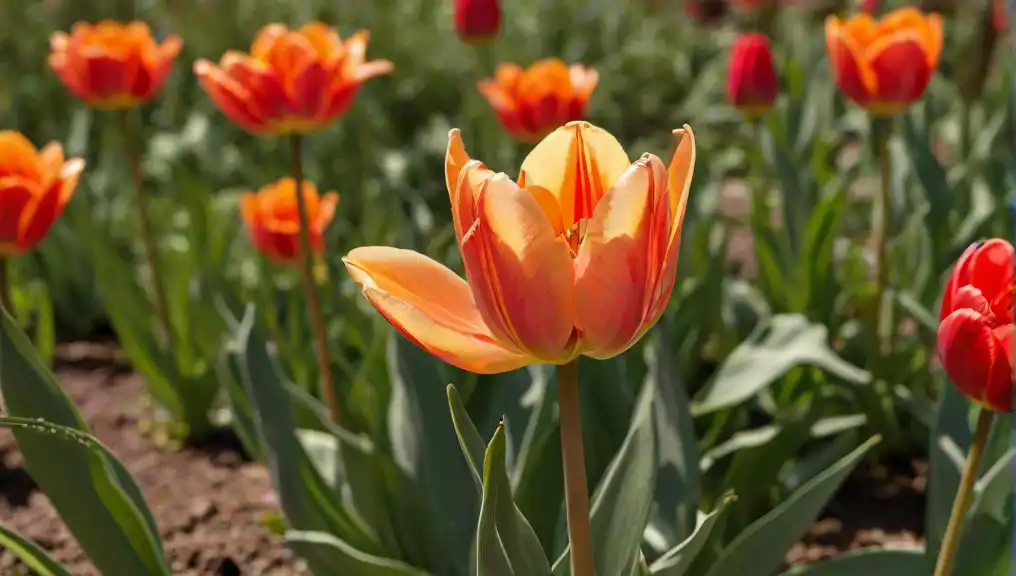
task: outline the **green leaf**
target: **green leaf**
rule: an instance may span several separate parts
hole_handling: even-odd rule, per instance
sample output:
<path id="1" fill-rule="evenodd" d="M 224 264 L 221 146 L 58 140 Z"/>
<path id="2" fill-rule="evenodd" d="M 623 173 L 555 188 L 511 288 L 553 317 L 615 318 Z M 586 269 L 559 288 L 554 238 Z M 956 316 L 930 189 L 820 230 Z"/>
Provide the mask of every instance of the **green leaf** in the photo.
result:
<path id="1" fill-rule="evenodd" d="M 392 331 L 387 350 L 391 395 L 388 420 L 391 449 L 396 465 L 412 480 L 418 497 L 425 506 L 426 516 L 415 519 L 416 539 L 429 550 L 432 563 L 426 566 L 441 574 L 463 574 L 467 569 L 467 555 L 463 552 L 471 547 L 478 509 L 474 498 L 463 498 L 464 494 L 474 494 L 470 471 L 456 449 L 457 440 L 448 410 L 445 389 L 448 382 L 444 364 Z"/>
<path id="2" fill-rule="evenodd" d="M 905 549 L 862 548 L 862 549 L 845 552 L 835 558 L 810 565 L 799 567 L 783 572 L 782 576 L 927 576 L 931 571 L 922 549 Z"/>
<path id="3" fill-rule="evenodd" d="M 486 451 L 483 467 L 483 492 L 476 534 L 476 576 L 514 576 L 516 572 L 509 560 L 510 554 L 502 545 L 497 531 L 496 511 L 500 506 L 499 501 L 504 493 L 497 484 L 503 484 L 505 475 L 504 462 L 506 452 L 504 428 L 503 424 L 499 424 Z"/>
<path id="4" fill-rule="evenodd" d="M 804 315 L 777 315 L 763 321 L 748 339 L 740 344 L 728 357 L 697 401 L 693 401 L 692 412 L 696 415 L 702 415 L 737 405 L 754 396 L 784 375 L 791 369 L 800 365 L 812 365 L 840 379 L 853 384 L 867 384 L 870 380 L 870 374 L 842 359 L 827 346 L 827 329 L 820 325 L 810 323 Z"/>
<path id="5" fill-rule="evenodd" d="M 657 439 L 657 461 L 659 467 L 654 495 L 655 513 L 664 525 L 673 529 L 673 540 L 667 543 L 669 547 L 688 537 L 696 527 L 699 499 L 699 453 L 696 441 L 696 433 L 683 383 L 671 363 L 671 357 L 675 352 L 669 345 L 663 331 L 657 330 L 654 341 L 646 347 L 645 354 L 649 370 L 645 386 L 652 386 L 656 399 L 653 405 Z"/>
<path id="6" fill-rule="evenodd" d="M 688 570 L 699 553 L 709 540 L 714 528 L 729 504 L 737 500 L 733 493 L 729 492 L 722 498 L 713 511 L 706 515 L 694 530 L 684 541 L 665 553 L 649 567 L 653 575 L 664 576 L 683 576 Z"/>
<path id="7" fill-rule="evenodd" d="M 650 386 L 644 386 L 637 403 L 628 433 L 618 453 L 606 471 L 592 499 L 590 518 L 592 543 L 597 574 L 627 574 L 640 550 L 642 534 L 648 522 L 656 480 L 656 448 L 653 412 L 654 389 Z M 553 573 L 557 576 L 570 575 L 569 548 L 554 564 Z"/>
<path id="8" fill-rule="evenodd" d="M 0 548 L 7 549 L 38 576 L 71 576 L 71 572 L 65 567 L 52 558 L 45 550 L 30 540 L 0 524 Z"/>
<path id="9" fill-rule="evenodd" d="M 485 502 L 489 498 L 495 498 L 494 510 L 496 529 L 505 552 L 516 574 L 549 574 L 550 568 L 547 558 L 538 538 L 525 517 L 514 502 L 504 461 L 506 440 L 503 425 L 499 425 L 489 446 L 484 450 L 482 439 L 469 417 L 455 388 L 449 384 L 447 392 L 452 418 L 461 448 L 477 480 L 477 485 Z M 487 460 L 494 458 L 491 478 L 487 478 Z M 497 460 L 497 451 L 501 451 L 501 459 Z M 481 501 L 481 518 L 485 512 Z M 497 494 L 487 495 L 492 490 L 496 490 Z M 481 556 L 478 549 L 478 563 Z"/>
<path id="10" fill-rule="evenodd" d="M 333 535 L 323 532 L 290 530 L 285 533 L 286 544 L 299 556 L 309 561 L 312 566 L 324 567 L 313 571 L 317 575 L 346 574 L 360 576 L 427 576 L 426 572 L 392 559 L 383 558 L 365 553 Z"/>
<path id="11" fill-rule="evenodd" d="M 255 315 L 253 307 L 248 307 L 229 344 L 232 353 L 237 355 L 242 380 L 252 404 L 260 443 L 263 447 L 283 511 L 290 526 L 297 530 L 325 531 L 334 534 L 358 549 L 370 553 L 379 552 L 379 542 L 363 523 L 346 509 L 338 495 L 331 487 L 333 483 L 323 478 L 314 465 L 298 438 L 292 403 L 282 383 L 276 367 L 269 356 L 264 341 L 258 337 L 254 329 Z M 312 564 L 314 572 L 323 572 Z"/>
<path id="12" fill-rule="evenodd" d="M 105 450 L 82 450 L 81 445 L 68 443 L 66 434 L 38 434 L 39 428 L 14 428 L 14 434 L 30 475 L 43 491 L 97 569 L 106 574 L 171 574 L 164 560 L 158 529 L 138 487 L 121 463 Z M 88 428 L 76 407 L 44 365 L 30 342 L 6 313 L 0 311 L 0 391 L 10 418 L 41 419 L 46 421 L 45 426 L 61 426 L 82 435 Z"/>
<path id="13" fill-rule="evenodd" d="M 925 526 L 926 551 L 930 562 L 935 562 L 952 509 L 952 503 L 959 486 L 962 471 L 965 464 L 966 454 L 973 439 L 969 422 L 970 404 L 965 398 L 942 374 L 938 374 L 938 379 L 942 393 L 935 427 L 930 431 L 928 485 Z"/>
<path id="14" fill-rule="evenodd" d="M 870 439 L 831 467 L 805 484 L 767 514 L 749 526 L 726 547 L 708 572 L 706 576 L 727 576 L 735 574 L 769 574 L 777 569 L 791 546 L 798 541 L 815 520 L 842 483 L 869 449 L 880 440 L 877 436 Z"/>

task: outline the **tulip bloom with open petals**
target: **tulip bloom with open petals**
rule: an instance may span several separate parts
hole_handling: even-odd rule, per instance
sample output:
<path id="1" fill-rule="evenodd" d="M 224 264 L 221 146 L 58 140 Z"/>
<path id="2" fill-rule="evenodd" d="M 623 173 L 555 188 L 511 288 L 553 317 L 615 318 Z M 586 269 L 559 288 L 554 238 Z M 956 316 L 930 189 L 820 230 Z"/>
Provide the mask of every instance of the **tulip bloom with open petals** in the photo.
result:
<path id="1" fill-rule="evenodd" d="M 555 129 L 571 121 L 584 119 L 588 102 L 598 82 L 598 73 L 594 70 L 577 64 L 569 66 L 557 59 L 545 59 L 532 64 L 527 70 L 510 63 L 500 65 L 493 79 L 487 79 L 480 82 L 478 88 L 494 109 L 501 123 L 508 132 L 524 142 L 535 142 Z"/>
<path id="2" fill-rule="evenodd" d="M 262 134 L 309 133 L 325 127 L 348 110 L 361 84 L 371 78 L 386 74 L 392 70 L 392 63 L 386 60 L 366 61 L 365 55 L 369 34 L 362 30 L 343 41 L 334 29 L 321 22 L 312 22 L 293 32 L 280 24 L 272 24 L 262 28 L 253 43 L 249 54 L 237 51 L 227 51 L 217 65 L 205 59 L 195 61 L 194 70 L 202 87 L 228 118 L 250 132 Z"/>
<path id="3" fill-rule="evenodd" d="M 1014 270 L 1016 263 L 1013 246 L 1003 239 L 992 239 L 972 246 L 961 256 L 949 278 L 943 295 L 938 334 L 938 347 L 942 364 L 947 375 L 963 394 L 986 407 L 996 411 L 1007 412 L 1012 410 L 1012 390 L 1014 385 L 1012 340 L 1013 330 L 1013 298 L 1016 285 Z"/>
<path id="4" fill-rule="evenodd" d="M 295 263 L 299 261 L 300 247 L 300 223 L 294 178 L 284 178 L 253 193 L 246 193 L 241 198 L 241 215 L 250 233 L 254 246 L 263 254 L 275 261 L 283 263 Z M 306 203 L 312 252 L 319 253 L 324 250 L 323 233 L 332 220 L 339 201 L 339 194 L 333 191 L 320 196 L 313 182 L 305 180 L 301 189 Z"/>
<path id="5" fill-rule="evenodd" d="M 11 131 L 0 131 L 0 256 L 16 255 L 32 249 L 43 239 L 72 196 L 85 162 L 77 158 L 65 160 L 61 146 L 54 141 L 39 151 L 20 133 Z"/>
<path id="6" fill-rule="evenodd" d="M 891 11 L 880 20 L 876 20 L 868 13 L 859 13 L 843 22 L 836 16 L 829 16 L 825 26 L 827 48 L 837 84 L 850 99 L 876 116 L 891 116 L 901 113 L 922 96 L 939 61 L 942 45 L 942 18 L 936 14 L 925 14 L 912 6 Z"/>
<path id="7" fill-rule="evenodd" d="M 123 23 L 107 20 L 94 25 L 82 22 L 74 24 L 69 34 L 62 32 L 54 33 L 50 39 L 51 53 L 48 60 L 50 66 L 68 89 L 93 108 L 116 109 L 130 108 L 144 103 L 161 90 L 182 47 L 182 41 L 179 36 L 171 34 L 160 44 L 155 41 L 148 26 L 142 22 Z"/>
<path id="8" fill-rule="evenodd" d="M 775 67 L 771 48 L 768 40 L 763 34 L 743 34 L 736 39 L 732 48 L 726 91 L 727 100 L 749 118 L 757 118 L 772 108 L 779 91 L 779 82 Z"/>
<path id="9" fill-rule="evenodd" d="M 608 133 L 583 121 L 570 123 L 547 136 L 525 159 L 517 182 L 469 157 L 457 130 L 452 130 L 446 158 L 446 181 L 450 195 L 453 223 L 468 280 L 418 252 L 386 247 L 354 248 L 343 261 L 354 280 L 362 285 L 364 295 L 397 330 L 428 352 L 455 366 L 477 373 L 499 373 L 535 363 L 565 364 L 582 355 L 603 359 L 620 354 L 634 344 L 662 315 L 674 286 L 681 232 L 695 159 L 694 135 L 686 125 L 668 171 L 660 159 L 648 153 L 632 164 L 622 146 Z"/>

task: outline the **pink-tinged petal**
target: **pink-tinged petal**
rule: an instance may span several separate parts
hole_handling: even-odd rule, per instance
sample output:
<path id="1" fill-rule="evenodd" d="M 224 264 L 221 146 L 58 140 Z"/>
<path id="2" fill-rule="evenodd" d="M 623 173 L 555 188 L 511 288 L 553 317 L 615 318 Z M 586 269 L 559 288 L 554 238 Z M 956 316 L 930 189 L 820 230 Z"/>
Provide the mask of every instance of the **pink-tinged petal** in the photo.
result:
<path id="1" fill-rule="evenodd" d="M 670 299 L 676 277 L 677 265 L 684 219 L 696 160 L 696 150 L 694 134 L 690 126 L 686 126 L 673 132 L 682 137 L 669 164 L 667 189 L 669 206 L 668 217 L 670 229 L 661 269 L 651 299 L 650 324 L 655 322 L 663 313 Z"/>
<path id="2" fill-rule="evenodd" d="M 547 136 L 534 148 L 522 163 L 519 186 L 538 186 L 547 190 L 557 199 L 565 228 L 569 229 L 580 221 L 592 215 L 594 206 L 615 183 L 631 164 L 621 144 L 609 133 L 586 122 L 570 122 Z"/>
<path id="3" fill-rule="evenodd" d="M 363 293 L 385 318 L 406 337 L 428 352 L 453 365 L 475 373 L 496 373 L 512 370 L 530 363 L 531 359 L 505 347 L 492 338 L 481 318 L 469 288 L 463 280 L 444 266 L 416 252 L 384 247 L 367 247 L 353 250 L 343 260 L 352 278 L 363 286 Z"/>
<path id="4" fill-rule="evenodd" d="M 950 379 L 965 396 L 999 411 L 1011 410 L 1009 402 L 999 401 L 1005 394 L 999 390 L 1009 390 L 1012 386 L 1012 370 L 1000 341 L 986 322 L 984 317 L 969 309 L 958 309 L 940 323 L 938 334 L 938 346 L 943 368 Z"/>
<path id="5" fill-rule="evenodd" d="M 949 276 L 943 294 L 940 311 L 940 322 L 943 320 L 958 307 L 953 304 L 954 294 L 960 287 L 970 284 L 969 275 L 969 266 L 971 258 L 978 249 L 980 245 L 976 243 L 968 247 L 960 257 Z"/>
<path id="6" fill-rule="evenodd" d="M 634 341 L 647 317 L 646 294 L 651 289 L 652 263 L 650 259 L 655 239 L 652 235 L 654 185 L 665 186 L 662 176 L 666 168 L 656 156 L 647 155 L 634 164 L 622 175 L 613 189 L 600 200 L 589 220 L 575 265 L 575 325 L 581 335 L 583 353 L 596 358 L 606 358 L 624 352 Z"/>
<path id="7" fill-rule="evenodd" d="M 356 83 L 362 83 L 368 80 L 388 74 L 392 72 L 394 68 L 393 63 L 387 60 L 374 60 L 357 65 L 354 69 L 350 80 Z"/>
<path id="8" fill-rule="evenodd" d="M 458 129 L 454 129 L 449 132 L 449 141 L 446 153 L 445 164 L 446 185 L 448 189 L 453 219 L 453 224 L 459 243 L 475 218 L 475 198 L 484 182 L 495 174 L 480 162 L 472 160 L 468 154 Z M 464 173 L 469 179 L 463 189 L 465 196 L 459 200 L 460 180 Z"/>
<path id="9" fill-rule="evenodd" d="M 219 68 L 207 60 L 198 60 L 194 65 L 194 71 L 202 87 L 223 113 L 231 120 L 242 127 L 252 132 L 260 132 L 266 129 L 264 114 L 251 101 L 251 93 L 236 81 L 228 76 Z"/>
<path id="10" fill-rule="evenodd" d="M 484 322 L 499 341 L 509 342 L 529 355 L 548 361 L 567 360 L 572 356 L 573 266 L 567 242 L 555 232 L 535 200 L 502 173 L 484 181 L 476 199 L 476 219 L 464 235 L 461 250 L 471 289 Z M 460 177 L 459 197 L 470 193 L 468 176 Z"/>

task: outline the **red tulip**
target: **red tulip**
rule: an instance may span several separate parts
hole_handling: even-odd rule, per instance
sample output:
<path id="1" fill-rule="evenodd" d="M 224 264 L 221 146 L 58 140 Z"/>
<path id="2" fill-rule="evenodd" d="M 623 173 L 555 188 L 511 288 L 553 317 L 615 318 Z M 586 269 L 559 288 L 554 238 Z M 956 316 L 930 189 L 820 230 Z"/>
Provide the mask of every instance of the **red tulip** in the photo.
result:
<path id="1" fill-rule="evenodd" d="M 279 263 L 298 263 L 300 248 L 300 223 L 294 178 L 284 178 L 255 192 L 245 193 L 241 198 L 241 216 L 249 231 L 254 245 L 262 254 Z M 323 236 L 325 230 L 332 220 L 339 201 L 339 193 L 332 191 L 320 196 L 313 182 L 304 180 L 301 188 L 306 204 L 312 253 L 319 254 L 325 250 Z"/>
<path id="2" fill-rule="evenodd" d="M 739 109 L 749 118 L 757 118 L 769 110 L 772 106 L 778 94 L 779 86 L 771 48 L 768 40 L 763 34 L 743 34 L 736 39 L 733 45 L 726 92 L 728 102 Z"/>
<path id="3" fill-rule="evenodd" d="M 1016 263 L 1013 246 L 1003 239 L 992 239 L 985 242 L 971 246 L 959 259 L 947 283 L 943 297 L 938 334 L 938 346 L 942 364 L 950 379 L 964 395 L 992 410 L 1006 413 L 1012 410 L 1011 398 L 1014 378 L 1012 345 L 1013 319 L 1014 268 Z"/>
<path id="4" fill-rule="evenodd" d="M 454 9 L 454 18 L 455 28 L 459 36 L 467 42 L 480 42 L 488 40 L 498 35 L 501 23 L 501 13 L 499 0 L 455 0 Z"/>

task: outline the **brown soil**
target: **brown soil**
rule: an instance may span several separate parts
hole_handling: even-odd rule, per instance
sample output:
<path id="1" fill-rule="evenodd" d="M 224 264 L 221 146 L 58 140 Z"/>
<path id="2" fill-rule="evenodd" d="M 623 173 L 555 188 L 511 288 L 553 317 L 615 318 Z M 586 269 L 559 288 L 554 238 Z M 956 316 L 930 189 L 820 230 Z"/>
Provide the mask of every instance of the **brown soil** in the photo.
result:
<path id="1" fill-rule="evenodd" d="M 141 487 L 161 529 L 165 550 L 175 575 L 268 575 L 287 576 L 307 573 L 289 553 L 278 536 L 271 534 L 259 521 L 264 514 L 273 510 L 271 480 L 264 467 L 248 461 L 233 437 L 216 438 L 202 448 L 171 451 L 155 448 L 139 431 L 138 421 L 144 410 L 146 395 L 142 381 L 114 358 L 113 347 L 87 344 L 61 347 L 56 372 L 65 389 L 77 403 L 96 436 L 126 465 Z M 50 505 L 22 467 L 22 461 L 10 432 L 3 429 L 0 433 L 0 522 L 44 546 L 76 576 L 97 574 Z M 0 547 L 0 575 L 19 576 L 31 573 Z"/>
<path id="2" fill-rule="evenodd" d="M 159 524 L 174 574 L 191 576 L 218 575 L 302 575 L 308 572 L 260 522 L 264 514 L 272 512 L 274 504 L 269 475 L 261 465 L 247 461 L 235 440 L 224 437 L 203 448 L 169 451 L 156 448 L 140 434 L 138 424 L 146 396 L 142 383 L 116 357 L 114 347 L 86 344 L 60 347 L 56 372 L 65 389 L 77 403 L 97 436 L 121 459 L 137 479 Z M 923 464 L 904 461 L 864 465 L 851 477 L 806 538 L 787 555 L 789 564 L 812 562 L 856 547 L 919 542 L 923 524 Z M 76 575 L 97 574 L 25 470 L 10 432 L 0 430 L 0 522 L 41 544 Z M 0 575 L 15 576 L 30 574 L 12 555 L 0 548 Z"/>

